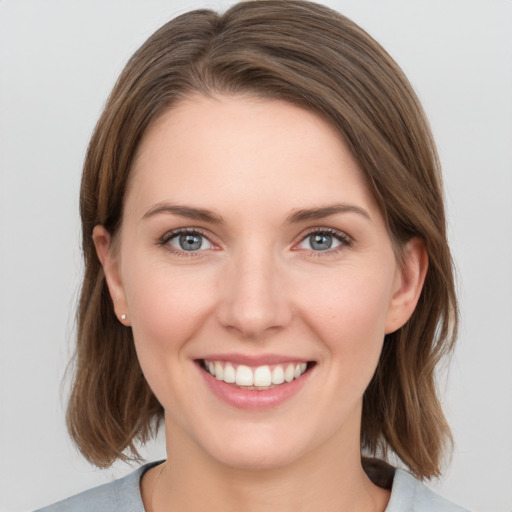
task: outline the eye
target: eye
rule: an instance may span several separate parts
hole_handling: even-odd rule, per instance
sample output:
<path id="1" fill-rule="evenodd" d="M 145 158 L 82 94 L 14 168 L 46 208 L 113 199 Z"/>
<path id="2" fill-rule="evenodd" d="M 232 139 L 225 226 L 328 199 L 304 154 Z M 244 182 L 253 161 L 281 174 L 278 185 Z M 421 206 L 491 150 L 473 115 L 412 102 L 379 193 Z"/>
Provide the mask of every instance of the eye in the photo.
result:
<path id="1" fill-rule="evenodd" d="M 213 245 L 205 236 L 198 232 L 194 231 L 181 231 L 172 233 L 163 241 L 178 251 L 194 252 L 211 249 Z"/>
<path id="2" fill-rule="evenodd" d="M 342 246 L 350 246 L 350 240 L 347 236 L 340 232 L 328 230 L 320 230 L 308 233 L 299 244 L 297 248 L 319 252 L 323 252 L 333 250 L 341 247 Z"/>

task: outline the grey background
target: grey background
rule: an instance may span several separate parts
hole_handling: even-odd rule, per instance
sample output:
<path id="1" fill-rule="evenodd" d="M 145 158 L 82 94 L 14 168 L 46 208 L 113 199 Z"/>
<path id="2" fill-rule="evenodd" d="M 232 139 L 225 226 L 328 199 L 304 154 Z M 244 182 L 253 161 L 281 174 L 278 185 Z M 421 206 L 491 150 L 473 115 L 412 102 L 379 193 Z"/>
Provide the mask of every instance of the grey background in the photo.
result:
<path id="1" fill-rule="evenodd" d="M 155 29 L 176 14 L 198 7 L 226 8 L 228 1 L 86 0 L 5 0 L 0 3 L 0 508 L 4 512 L 28 511 L 133 470 L 123 463 L 99 472 L 80 458 L 64 431 L 63 415 L 67 386 L 62 381 L 73 343 L 74 311 L 81 270 L 77 206 L 81 164 L 91 131 L 118 73 L 130 55 Z M 451 242 L 458 270 L 462 325 L 457 351 L 440 380 L 446 410 L 456 441 L 452 462 L 441 480 L 431 484 L 438 492 L 477 511 L 511 512 L 512 508 L 512 118 L 512 1 L 506 0 L 330 0 L 326 3 L 352 18 L 378 40 L 401 65 L 415 87 L 430 118 L 444 168 Z M 162 458 L 166 452 L 161 439 L 146 449 L 148 459 Z"/>

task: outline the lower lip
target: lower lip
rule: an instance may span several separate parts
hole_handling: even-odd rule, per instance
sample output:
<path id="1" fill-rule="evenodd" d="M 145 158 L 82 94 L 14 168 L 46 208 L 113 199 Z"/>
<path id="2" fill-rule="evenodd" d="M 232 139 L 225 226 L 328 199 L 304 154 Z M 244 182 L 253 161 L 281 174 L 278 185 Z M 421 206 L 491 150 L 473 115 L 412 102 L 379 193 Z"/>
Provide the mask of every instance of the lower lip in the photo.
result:
<path id="1" fill-rule="evenodd" d="M 288 383 L 284 383 L 267 390 L 251 390 L 236 387 L 223 381 L 218 380 L 199 366 L 198 364 L 198 368 L 209 388 L 217 397 L 226 403 L 236 408 L 248 410 L 264 410 L 276 407 L 287 401 L 300 391 L 309 378 L 311 370 L 307 371 L 298 378 Z"/>

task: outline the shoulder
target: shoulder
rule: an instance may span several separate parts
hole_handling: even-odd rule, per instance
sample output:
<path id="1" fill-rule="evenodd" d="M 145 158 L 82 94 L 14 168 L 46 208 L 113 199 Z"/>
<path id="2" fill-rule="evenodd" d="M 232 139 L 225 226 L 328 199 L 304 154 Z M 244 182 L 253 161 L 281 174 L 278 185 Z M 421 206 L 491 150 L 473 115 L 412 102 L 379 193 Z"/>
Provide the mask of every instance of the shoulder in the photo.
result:
<path id="1" fill-rule="evenodd" d="M 35 511 L 37 512 L 145 512 L 140 492 L 140 478 L 148 469 L 159 463 L 152 463 L 143 466 L 130 474 L 120 479 L 85 491 L 64 500 Z"/>
<path id="2" fill-rule="evenodd" d="M 448 500 L 440 496 L 409 474 L 397 468 L 393 481 L 391 496 L 386 512 L 470 512 L 466 509 L 454 504 Z"/>

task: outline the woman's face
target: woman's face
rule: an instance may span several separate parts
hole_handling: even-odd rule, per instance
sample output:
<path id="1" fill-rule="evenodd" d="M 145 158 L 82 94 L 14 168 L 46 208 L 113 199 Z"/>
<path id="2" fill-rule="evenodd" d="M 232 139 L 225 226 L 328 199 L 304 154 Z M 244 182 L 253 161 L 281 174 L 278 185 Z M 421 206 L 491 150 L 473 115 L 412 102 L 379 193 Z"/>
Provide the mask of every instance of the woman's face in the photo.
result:
<path id="1" fill-rule="evenodd" d="M 94 235 L 118 316 L 128 315 L 124 323 L 132 326 L 137 353 L 146 379 L 165 410 L 166 430 L 171 453 L 185 445 L 189 451 L 237 467 L 276 467 L 324 449 L 358 450 L 363 393 L 376 369 L 385 334 L 399 328 L 412 312 L 418 292 L 412 285 L 416 270 L 399 270 L 384 221 L 351 154 L 335 131 L 318 116 L 286 103 L 245 96 L 219 96 L 213 99 L 197 95 L 183 101 L 158 120 L 146 133 L 135 160 L 126 200 L 119 244 L 109 252 L 109 235 L 99 226 Z M 411 248 L 411 261 L 422 259 Z"/>

